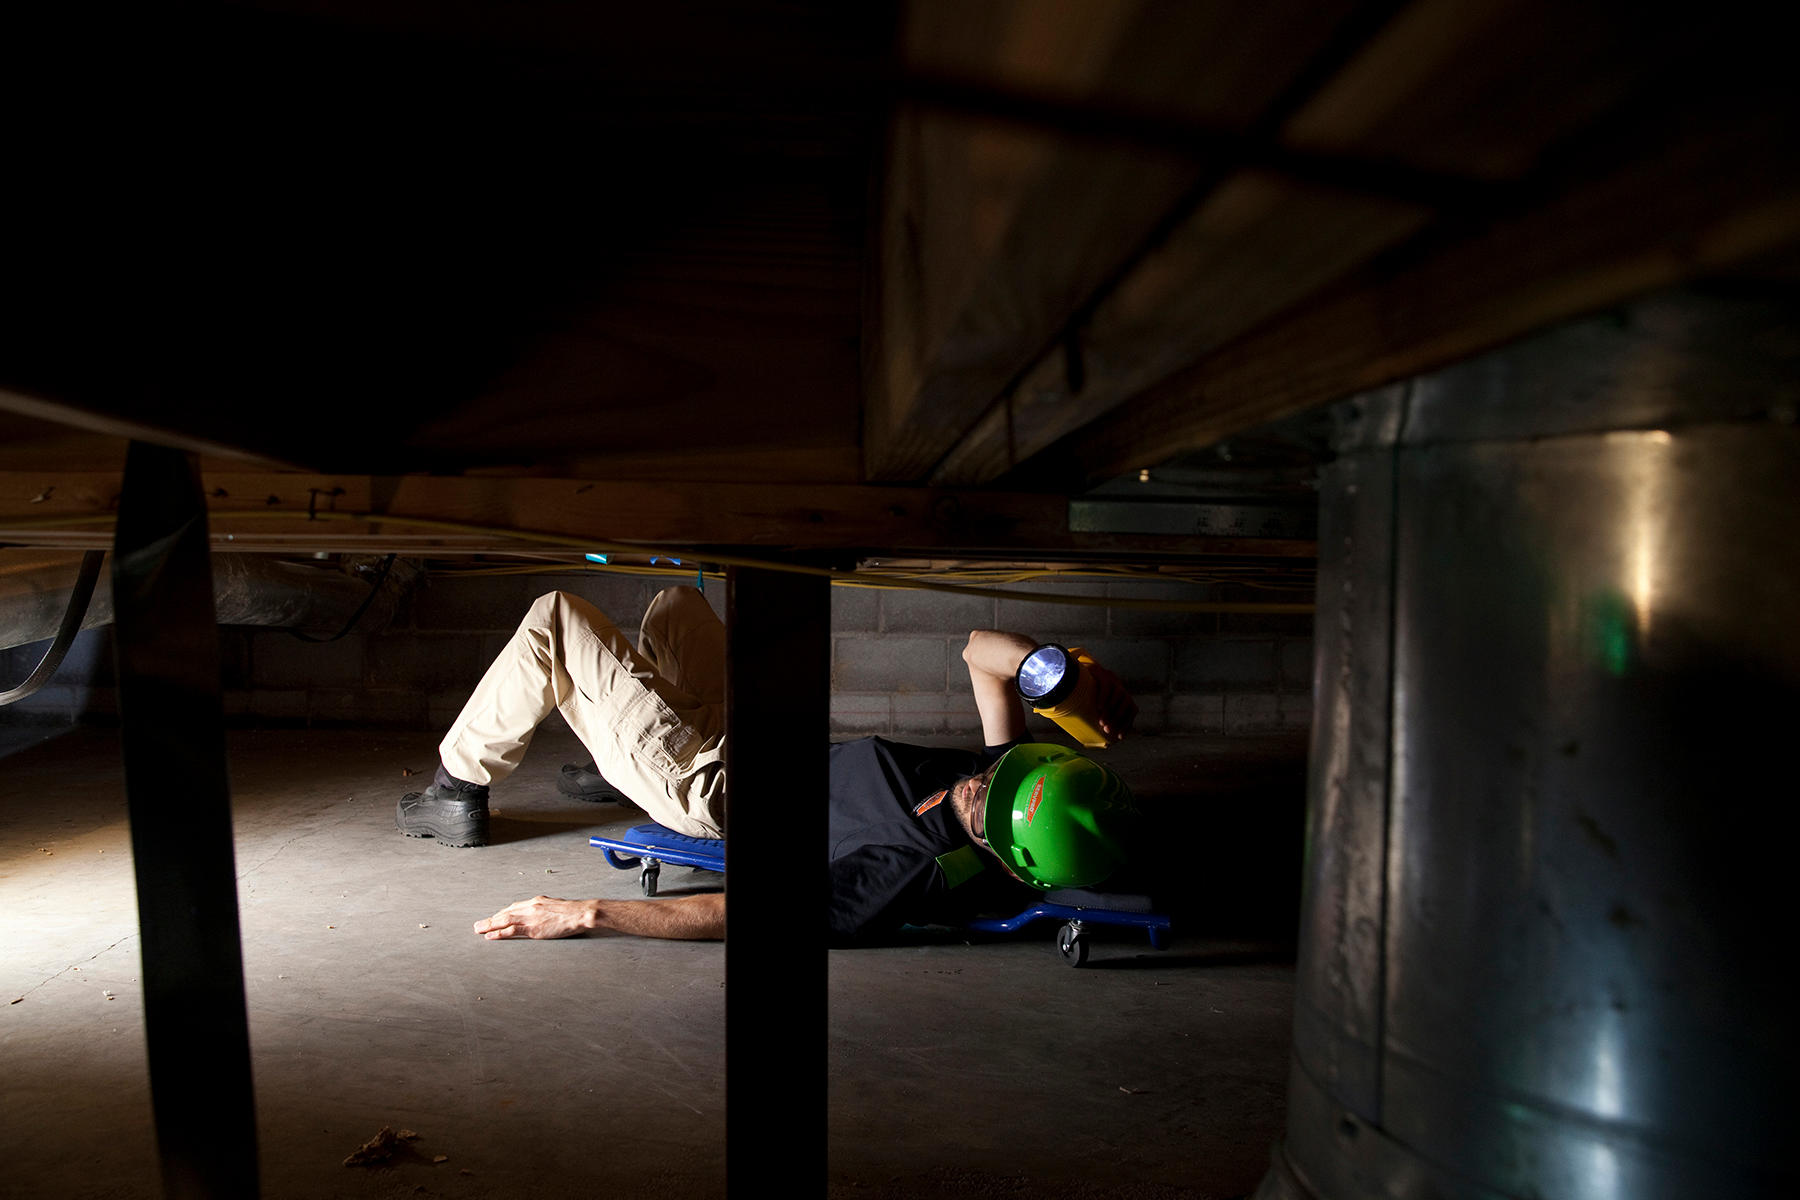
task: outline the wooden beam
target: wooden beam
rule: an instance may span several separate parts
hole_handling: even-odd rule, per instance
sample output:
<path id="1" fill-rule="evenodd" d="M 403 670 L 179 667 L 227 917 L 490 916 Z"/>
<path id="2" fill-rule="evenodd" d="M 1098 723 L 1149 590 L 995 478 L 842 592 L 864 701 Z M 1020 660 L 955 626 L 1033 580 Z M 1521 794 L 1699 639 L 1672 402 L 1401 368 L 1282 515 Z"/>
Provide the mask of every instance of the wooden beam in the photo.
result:
<path id="1" fill-rule="evenodd" d="M 1159 153 L 914 106 L 901 108 L 892 128 L 880 226 L 880 273 L 865 354 L 865 475 L 874 481 L 924 479 L 1014 378 L 1040 356 L 1073 314 L 1139 253 L 1208 173 L 1228 166 L 1174 151 Z M 1060 93 L 1072 100 L 1151 107 L 1228 132 L 1251 130 L 1357 7 L 1286 0 L 1278 4 L 1164 5 L 1111 0 L 1073 7 L 1015 2 L 977 6 L 917 5 L 908 10 L 903 66 L 923 73 Z"/>
<path id="2" fill-rule="evenodd" d="M 180 451 L 139 443 L 131 448 L 112 568 L 113 636 L 121 721 L 120 739 L 139 916 L 146 1048 L 165 1195 L 187 1197 L 255 1197 L 259 1194 L 255 1107 L 242 959 L 217 632 L 205 517 L 196 465 Z"/>
<path id="3" fill-rule="evenodd" d="M 1197 448 L 1280 417 L 1440 367 L 1550 324 L 1605 308 L 1649 291 L 1706 277 L 1800 244 L 1800 159 L 1793 154 L 1793 109 L 1745 106 L 1738 121 L 1666 118 L 1673 133 L 1636 153 L 1611 146 L 1611 163 L 1501 217 L 1391 262 L 1262 327 L 1166 378 L 1022 466 L 1008 478 L 1018 481 L 1051 480 L 1072 489 Z"/>
<path id="4" fill-rule="evenodd" d="M 110 438 L 141 441 L 202 455 L 237 460 L 249 466 L 280 466 L 289 464 L 244 450 L 229 442 L 218 440 L 180 428 L 180 420 L 159 419 L 107 412 L 80 404 L 51 399 L 0 386 L 0 413 L 15 414 L 47 425 Z M 123 455 L 122 442 L 117 453 Z"/>
<path id="5" fill-rule="evenodd" d="M 1144 258 L 1101 302 L 1074 339 L 1047 354 L 952 450 L 931 478 L 933 483 L 950 486 L 986 484 L 1185 365 L 1219 347 L 1419 229 L 1432 214 L 1422 207 L 1313 187 L 1258 172 L 1239 172 L 1212 194 L 1163 244 Z"/>
<path id="6" fill-rule="evenodd" d="M 1009 478 L 1072 489 L 1107 473 L 1143 466 L 1332 395 L 1330 380 L 1354 361 L 1362 380 L 1392 378 L 1389 350 L 1409 340 L 1458 354 L 1625 293 L 1654 269 L 1605 256 L 1677 259 L 1708 222 L 1724 229 L 1734 202 L 1745 225 L 1765 226 L 1782 187 L 1745 178 L 1743 163 L 1722 163 L 1723 177 L 1748 186 L 1724 205 L 1710 195 L 1713 169 L 1695 170 L 1695 146 L 1758 142 L 1747 162 L 1792 163 L 1785 120 L 1793 99 L 1757 60 L 1756 31 L 1652 17 L 1620 24 L 1604 6 L 1567 6 L 1544 0 L 1417 0 L 1396 6 L 1329 70 L 1315 62 L 1313 91 L 1279 122 L 1276 144 L 1294 155 L 1368 165 L 1371 172 L 1463 183 L 1436 191 L 1332 186 L 1325 176 L 1282 173 L 1276 160 L 1226 176 L 1169 230 L 1044 339 L 1035 362 L 1001 390 L 928 476 L 931 483 L 966 487 Z M 1303 378 L 1304 402 L 1219 409 L 1220 362 L 1269 378 Z M 1515 314 L 1494 319 L 1488 275 L 1507 287 L 1509 271 L 1521 290 L 1558 291 L 1558 276 L 1611 275 L 1619 290 L 1577 284 L 1558 301 L 1521 300 Z M 1335 297 L 1346 299 L 1341 344 L 1312 341 L 1294 331 Z M 1190 435 L 1159 411 L 1164 392 L 1189 395 L 1207 394 L 1194 408 L 1218 416 Z M 1418 299 L 1386 284 L 1414 267 L 1439 277 Z M 1620 204 L 1593 229 L 1580 225 L 1582 204 Z M 1012 476 L 1011 470 L 1065 437 L 1060 449 Z M 1612 188 L 1613 176 L 1634 178 L 1638 197 Z M 1279 102 L 1262 114 L 1263 126 L 1277 129 Z M 1434 360 L 1402 353 L 1405 366 Z M 1665 187 L 1686 195 L 1665 204 Z M 1445 281 L 1465 278 L 1464 296 Z"/>
<path id="7" fill-rule="evenodd" d="M 726 726 L 727 798 L 726 820 L 727 868 L 731 878 L 725 945 L 726 989 L 726 1159 L 733 1194 L 745 1196 L 783 1178 L 802 1195 L 825 1181 L 828 1134 L 828 956 L 822 908 L 824 876 L 794 862 L 796 846 L 828 845 L 831 619 L 830 589 L 823 578 L 762 570 L 731 570 L 726 595 L 728 647 Z M 770 1137 L 768 1108 L 773 1080 L 785 1081 L 781 1135 Z M 770 809 L 776 796 L 789 802 L 779 819 Z M 780 970 L 771 970 L 771 953 L 779 956 Z"/>
<path id="8" fill-rule="evenodd" d="M 648 550 L 711 547 L 773 552 L 787 549 L 958 552 L 988 556 L 1139 557 L 1203 557 L 1223 554 L 1307 557 L 1312 543 L 1276 539 L 1175 537 L 1069 532 L 1068 500 L 1060 495 L 847 485 L 659 484 L 536 478 L 330 475 L 272 472 L 208 472 L 204 485 L 215 544 L 238 550 L 311 550 L 453 555 L 577 549 L 585 543 L 628 543 Z M 116 472 L 11 472 L 0 472 L 0 540 L 17 544 L 81 549 L 107 545 L 121 479 Z M 522 537 L 520 531 L 562 539 L 554 544 Z"/>

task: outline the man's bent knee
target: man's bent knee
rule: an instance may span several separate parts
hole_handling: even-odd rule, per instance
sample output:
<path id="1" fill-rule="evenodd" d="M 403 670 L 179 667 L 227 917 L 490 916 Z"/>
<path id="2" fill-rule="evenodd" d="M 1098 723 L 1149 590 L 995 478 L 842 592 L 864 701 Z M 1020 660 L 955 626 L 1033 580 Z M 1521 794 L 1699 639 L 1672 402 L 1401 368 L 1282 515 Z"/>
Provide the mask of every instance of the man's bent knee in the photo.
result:
<path id="1" fill-rule="evenodd" d="M 695 603 L 710 607 L 705 599 L 704 593 L 698 588 L 692 585 L 673 585 L 661 589 L 652 600 L 651 607 L 664 606 L 684 606 Z"/>

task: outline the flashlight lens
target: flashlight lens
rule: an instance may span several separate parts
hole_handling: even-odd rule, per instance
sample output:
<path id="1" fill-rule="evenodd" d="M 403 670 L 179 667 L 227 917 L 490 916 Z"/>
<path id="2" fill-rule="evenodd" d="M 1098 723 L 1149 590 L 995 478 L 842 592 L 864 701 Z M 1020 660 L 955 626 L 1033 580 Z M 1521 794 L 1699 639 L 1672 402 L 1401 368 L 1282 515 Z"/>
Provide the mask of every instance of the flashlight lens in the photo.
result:
<path id="1" fill-rule="evenodd" d="M 1021 693 L 1026 699 L 1034 700 L 1042 698 L 1054 690 L 1062 680 L 1067 668 L 1066 653 L 1058 646 L 1044 646 L 1033 652 L 1020 667 L 1018 673 L 1018 686 Z"/>

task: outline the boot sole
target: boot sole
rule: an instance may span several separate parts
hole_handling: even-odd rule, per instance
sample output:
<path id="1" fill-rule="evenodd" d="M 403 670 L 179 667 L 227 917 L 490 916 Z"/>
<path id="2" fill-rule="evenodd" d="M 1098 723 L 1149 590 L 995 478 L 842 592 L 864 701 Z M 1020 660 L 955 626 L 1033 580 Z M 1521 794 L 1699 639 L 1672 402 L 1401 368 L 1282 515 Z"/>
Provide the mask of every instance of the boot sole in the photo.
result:
<path id="1" fill-rule="evenodd" d="M 433 838 L 450 847 L 474 847 L 485 846 L 489 839 L 486 819 L 438 819 L 425 814 L 416 813 L 408 818 L 402 802 L 396 805 L 396 825 L 405 836 L 420 838 Z"/>

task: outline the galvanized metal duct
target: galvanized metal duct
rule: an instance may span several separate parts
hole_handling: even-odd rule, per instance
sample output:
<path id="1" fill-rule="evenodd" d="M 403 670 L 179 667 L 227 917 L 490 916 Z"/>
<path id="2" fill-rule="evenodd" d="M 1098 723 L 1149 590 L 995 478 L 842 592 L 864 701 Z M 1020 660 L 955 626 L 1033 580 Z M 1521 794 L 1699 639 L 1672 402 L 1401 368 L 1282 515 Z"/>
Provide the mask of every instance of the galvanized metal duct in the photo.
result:
<path id="1" fill-rule="evenodd" d="M 333 564 L 289 561 L 265 555 L 214 552 L 210 557 L 218 624 L 289 628 L 317 636 L 330 636 L 340 631 L 369 596 L 374 574 L 367 572 L 350 573 Z M 81 553 L 15 548 L 0 551 L 0 649 L 43 640 L 55 634 L 79 572 Z M 363 632 L 379 630 L 391 619 L 414 568 L 398 563 L 356 626 Z M 103 571 L 82 624 L 84 630 L 112 623 L 111 573 Z"/>
<path id="2" fill-rule="evenodd" d="M 1800 1194 L 1792 1153 L 1800 1038 L 1783 969 L 1794 945 L 1790 892 L 1797 827 L 1792 741 L 1800 716 L 1800 306 L 1692 293 L 1649 301 L 1340 406 L 1339 456 L 1323 480 L 1315 673 L 1316 708 L 1288 1128 L 1259 1200 L 1530 1198 L 1662 1200 Z"/>

